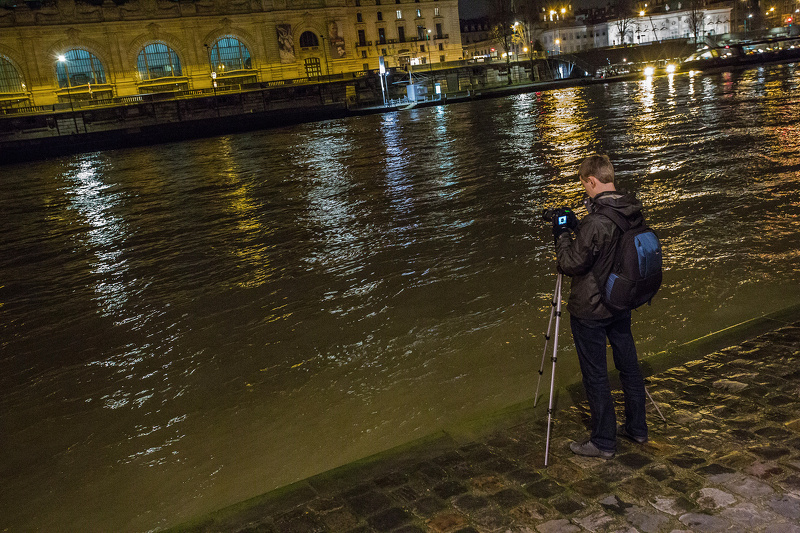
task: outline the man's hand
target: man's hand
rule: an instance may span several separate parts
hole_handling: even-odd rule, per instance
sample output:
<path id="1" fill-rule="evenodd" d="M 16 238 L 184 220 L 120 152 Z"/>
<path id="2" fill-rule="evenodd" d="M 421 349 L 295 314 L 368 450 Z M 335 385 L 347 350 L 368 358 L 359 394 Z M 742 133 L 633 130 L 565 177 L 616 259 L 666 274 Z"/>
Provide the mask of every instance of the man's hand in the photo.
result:
<path id="1" fill-rule="evenodd" d="M 576 229 L 578 225 L 578 220 L 574 213 L 570 208 L 558 209 L 552 219 L 554 240 L 557 241 L 559 236 L 563 233 Z"/>
<path id="2" fill-rule="evenodd" d="M 575 231 L 579 225 L 577 217 L 574 212 L 570 209 L 564 209 L 565 213 L 567 217 L 567 222 L 566 226 L 572 231 Z"/>

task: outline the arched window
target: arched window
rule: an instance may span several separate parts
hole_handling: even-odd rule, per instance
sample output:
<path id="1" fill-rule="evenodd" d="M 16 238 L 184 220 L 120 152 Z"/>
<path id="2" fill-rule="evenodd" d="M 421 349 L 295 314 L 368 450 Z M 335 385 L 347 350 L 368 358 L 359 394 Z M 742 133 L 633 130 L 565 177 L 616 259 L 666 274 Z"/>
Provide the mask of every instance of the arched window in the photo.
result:
<path id="1" fill-rule="evenodd" d="M 162 43 L 152 43 L 144 47 L 139 54 L 137 61 L 137 67 L 141 81 L 168 77 L 182 76 L 182 73 L 180 61 L 175 51 Z"/>
<path id="2" fill-rule="evenodd" d="M 56 71 L 59 87 L 68 87 L 85 85 L 89 83 L 106 83 L 104 68 L 99 59 L 88 51 L 81 49 L 71 49 L 57 59 Z"/>
<path id="3" fill-rule="evenodd" d="M 319 46 L 319 41 L 317 35 L 310 31 L 307 31 L 301 34 L 299 42 L 301 48 L 315 47 Z"/>
<path id="4" fill-rule="evenodd" d="M 210 59 L 213 71 L 224 74 L 227 71 L 231 71 L 247 69 L 251 69 L 252 65 L 250 53 L 247 47 L 239 40 L 231 36 L 227 36 L 218 40 L 210 50 Z"/>
<path id="5" fill-rule="evenodd" d="M 24 91 L 23 82 L 17 70 L 7 58 L 0 56 L 0 93 L 14 93 Z"/>

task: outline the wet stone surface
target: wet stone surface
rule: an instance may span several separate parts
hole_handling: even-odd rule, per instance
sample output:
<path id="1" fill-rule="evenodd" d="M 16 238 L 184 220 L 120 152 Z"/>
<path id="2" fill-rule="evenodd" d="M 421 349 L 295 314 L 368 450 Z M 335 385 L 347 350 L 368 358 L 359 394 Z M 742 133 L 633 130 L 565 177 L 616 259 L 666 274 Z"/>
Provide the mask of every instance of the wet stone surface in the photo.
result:
<path id="1" fill-rule="evenodd" d="M 577 457 L 568 450 L 570 440 L 583 440 L 587 434 L 587 409 L 585 401 L 555 412 L 548 467 L 544 467 L 545 425 L 533 416 L 512 427 L 501 428 L 477 442 L 436 444 L 440 449 L 428 450 L 424 444 L 398 459 L 388 457 L 341 474 L 324 474 L 324 481 L 307 480 L 291 490 L 278 491 L 254 507 L 219 514 L 183 531 L 343 532 L 439 532 L 443 533 L 508 532 L 529 533 L 603 531 L 668 533 L 686 531 L 800 532 L 800 327 L 800 322 L 774 330 L 754 339 L 648 377 L 647 388 L 668 420 L 665 425 L 648 401 L 649 442 L 640 445 L 620 438 L 616 456 L 611 460 Z M 619 417 L 622 413 L 621 392 L 615 391 Z"/>

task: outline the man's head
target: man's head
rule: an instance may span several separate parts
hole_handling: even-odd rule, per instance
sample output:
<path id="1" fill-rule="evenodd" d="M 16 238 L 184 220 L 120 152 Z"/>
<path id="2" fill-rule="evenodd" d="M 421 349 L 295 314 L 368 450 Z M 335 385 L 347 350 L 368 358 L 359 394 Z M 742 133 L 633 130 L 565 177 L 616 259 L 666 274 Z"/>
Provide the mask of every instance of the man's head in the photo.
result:
<path id="1" fill-rule="evenodd" d="M 586 158 L 581 164 L 579 170 L 579 176 L 582 184 L 586 190 L 587 194 L 592 198 L 601 192 L 612 191 L 616 190 L 614 182 L 614 168 L 608 156 L 604 155 L 593 155 Z"/>

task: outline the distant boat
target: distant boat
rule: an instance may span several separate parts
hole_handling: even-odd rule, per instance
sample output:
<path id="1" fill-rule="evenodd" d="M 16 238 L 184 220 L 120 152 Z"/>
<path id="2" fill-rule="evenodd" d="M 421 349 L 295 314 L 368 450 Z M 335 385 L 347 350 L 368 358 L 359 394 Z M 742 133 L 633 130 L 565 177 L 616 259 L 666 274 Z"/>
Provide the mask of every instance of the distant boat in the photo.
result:
<path id="1" fill-rule="evenodd" d="M 800 60 L 800 37 L 777 38 L 748 41 L 732 42 L 712 47 L 708 46 L 698 50 L 684 60 L 680 70 L 701 70 L 777 62 L 788 62 Z"/>

